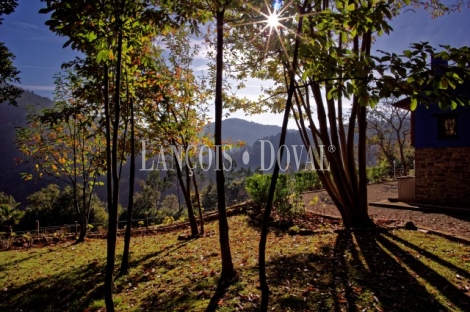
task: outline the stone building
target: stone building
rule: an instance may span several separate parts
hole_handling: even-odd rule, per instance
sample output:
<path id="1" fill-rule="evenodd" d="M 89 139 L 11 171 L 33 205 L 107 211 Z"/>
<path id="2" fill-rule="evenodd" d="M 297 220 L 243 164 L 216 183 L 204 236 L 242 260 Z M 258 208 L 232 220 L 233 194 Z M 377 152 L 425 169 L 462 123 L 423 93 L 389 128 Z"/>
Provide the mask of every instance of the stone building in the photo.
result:
<path id="1" fill-rule="evenodd" d="M 459 106 L 455 110 L 450 109 L 442 110 L 436 105 L 418 105 L 415 111 L 411 111 L 411 138 L 412 144 L 415 148 L 415 165 L 414 202 L 420 204 L 426 204 L 452 206 L 470 208 L 470 107 Z M 394 105 L 404 109 L 410 109 L 410 98 L 405 98 Z M 470 82 L 459 86 L 456 91 L 470 95 Z"/>

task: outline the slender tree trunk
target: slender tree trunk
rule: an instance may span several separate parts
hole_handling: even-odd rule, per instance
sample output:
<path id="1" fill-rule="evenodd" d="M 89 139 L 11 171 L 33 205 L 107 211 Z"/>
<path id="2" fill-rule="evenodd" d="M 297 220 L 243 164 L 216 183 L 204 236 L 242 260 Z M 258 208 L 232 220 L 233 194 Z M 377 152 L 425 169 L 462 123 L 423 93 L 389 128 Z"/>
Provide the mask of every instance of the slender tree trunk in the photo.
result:
<path id="1" fill-rule="evenodd" d="M 131 234 L 132 223 L 133 205 L 134 195 L 135 173 L 135 139 L 134 116 L 134 104 L 132 96 L 130 102 L 130 121 L 131 125 L 130 133 L 131 137 L 130 138 L 131 150 L 129 188 L 129 196 L 127 213 L 126 228 L 124 240 L 124 247 L 123 256 L 121 264 L 120 273 L 123 275 L 128 273 L 129 265 L 129 254 Z"/>
<path id="2" fill-rule="evenodd" d="M 106 308 L 108 312 L 114 312 L 114 304 L 112 296 L 113 288 L 113 280 L 115 261 L 117 234 L 118 209 L 119 195 L 118 154 L 118 144 L 120 113 L 120 94 L 122 59 L 122 43 L 123 39 L 122 28 L 122 22 L 118 16 L 124 12 L 125 0 L 121 0 L 121 7 L 116 17 L 118 21 L 118 35 L 117 58 L 116 78 L 114 100 L 114 116 L 111 157 L 111 165 L 113 182 L 112 197 L 112 204 L 111 208 L 108 212 L 109 216 L 107 242 L 107 259 L 105 281 L 105 298 Z"/>
<path id="3" fill-rule="evenodd" d="M 81 226 L 79 241 L 85 241 L 85 238 L 87 234 L 88 228 L 88 223 L 87 212 L 89 208 L 88 204 L 87 206 L 87 202 L 86 189 L 88 184 L 87 181 L 87 177 L 85 165 L 85 139 L 84 134 L 82 131 L 81 148 L 81 152 L 80 152 L 82 167 L 82 178 L 83 176 L 82 185 L 82 195 L 81 202 L 82 200 L 81 219 L 81 224 L 84 226 Z"/>
<path id="4" fill-rule="evenodd" d="M 297 69 L 297 62 L 299 45 L 300 43 L 299 36 L 296 36 L 292 66 L 289 66 L 289 86 L 286 103 L 279 145 L 280 152 L 279 159 L 275 164 L 268 195 L 268 199 L 266 205 L 263 217 L 259 247 L 259 257 L 258 261 L 259 267 L 259 276 L 262 295 L 260 311 L 267 311 L 269 302 L 269 286 L 267 282 L 266 271 L 266 248 L 268 229 L 269 220 L 272 208 L 275 190 L 280 168 L 280 163 L 282 160 L 284 149 L 280 149 L 285 143 L 289 114 L 292 104 L 292 100 L 295 89 L 295 73 Z M 300 17 L 298 26 L 297 33 L 299 35 L 303 22 L 303 17 Z"/>
<path id="5" fill-rule="evenodd" d="M 81 223 L 80 229 L 80 233 L 78 241 L 81 242 L 85 241 L 85 238 L 87 234 L 87 220 L 86 215 L 83 208 L 82 207 L 82 212 L 80 218 L 81 216 L 81 220 L 80 225 Z"/>
<path id="6" fill-rule="evenodd" d="M 359 182 L 359 204 L 353 216 L 353 222 L 347 227 L 372 227 L 374 224 L 370 218 L 368 212 L 367 183 L 366 164 L 367 120 L 367 110 L 366 106 L 360 106 L 358 113 L 358 122 L 359 140 L 358 144 Z M 370 50 L 372 42 L 372 36 L 370 31 L 363 36 L 362 49 L 362 57 L 364 58 L 370 56 Z"/>
<path id="7" fill-rule="evenodd" d="M 77 126 L 76 117 L 74 117 L 73 130 L 73 143 L 72 147 L 73 161 L 73 170 L 74 170 L 72 182 L 73 191 L 73 195 L 74 205 L 80 219 L 80 234 L 77 242 L 84 242 L 84 236 L 86 232 L 84 234 L 84 227 L 85 227 L 83 219 L 83 212 L 80 208 L 78 202 L 77 181 L 77 174 L 78 176 L 77 169 L 77 146 L 76 146 L 78 138 L 77 137 Z"/>
<path id="8" fill-rule="evenodd" d="M 229 238 L 229 229 L 226 211 L 225 198 L 225 185 L 223 169 L 222 146 L 222 124 L 223 106 L 222 93 L 223 71 L 223 32 L 225 8 L 219 8 L 216 14 L 217 28 L 217 44 L 216 67 L 216 80 L 215 103 L 215 128 L 216 162 L 219 166 L 216 170 L 216 182 L 218 203 L 219 225 L 219 239 L 221 251 L 222 264 L 221 281 L 229 281 L 236 273 L 233 264 L 231 254 Z"/>
<path id="9" fill-rule="evenodd" d="M 195 172 L 194 171 L 192 177 L 191 175 L 193 185 L 195 190 L 195 194 L 196 202 L 199 214 L 200 228 L 199 236 L 204 234 L 204 222 L 202 213 L 202 209 L 200 201 L 200 197 L 197 183 L 196 176 Z M 189 164 L 192 168 L 193 166 L 191 160 L 188 158 Z"/>
<path id="10" fill-rule="evenodd" d="M 109 217 L 108 224 L 113 223 L 110 221 L 111 215 L 110 213 L 113 209 L 113 195 L 112 175 L 111 154 L 111 118 L 110 114 L 109 91 L 109 70 L 106 64 L 104 67 L 105 72 L 104 75 L 104 96 L 105 116 L 106 138 L 106 161 L 107 201 L 107 208 Z M 107 267 L 111 265 L 107 264 L 106 268 L 105 287 L 105 300 L 108 306 L 108 302 L 112 302 L 112 270 Z M 111 270 L 110 280 L 108 280 L 109 274 L 107 269 Z M 110 245 L 109 239 L 107 242 L 108 246 Z"/>
<path id="11" fill-rule="evenodd" d="M 361 106 L 359 109 L 359 116 L 358 120 L 359 134 L 358 153 L 359 167 L 359 200 L 358 207 L 352 207 L 352 209 L 348 209 L 351 213 L 352 220 L 351 224 L 345 224 L 345 226 L 350 227 L 368 227 L 373 226 L 373 223 L 369 216 L 368 211 L 367 186 L 366 161 L 366 140 L 367 122 L 366 118 L 367 110 L 365 106 Z"/>
<path id="12" fill-rule="evenodd" d="M 202 208 L 200 201 L 200 197 L 197 183 L 195 174 L 193 174 L 192 178 L 194 189 L 195 187 L 195 196 L 198 207 L 199 215 L 200 226 L 200 230 L 199 235 L 204 235 L 204 221 L 202 213 L 203 213 Z"/>
<path id="13" fill-rule="evenodd" d="M 183 193 L 186 193 L 185 196 L 188 200 L 187 204 L 188 208 L 188 216 L 190 220 L 192 237 L 198 237 L 197 221 L 195 216 L 194 209 L 191 197 L 191 175 L 190 168 L 186 166 L 185 175 L 186 179 L 186 183 L 184 188 L 183 189 Z M 192 174 L 194 175 L 194 171 Z"/>
<path id="14" fill-rule="evenodd" d="M 195 218 L 190 196 L 189 188 L 189 184 L 185 186 L 182 175 L 184 175 L 183 174 L 176 155 L 174 155 L 175 160 L 177 164 L 176 169 L 177 167 L 177 177 L 180 184 L 187 207 L 188 211 L 188 217 L 190 222 L 191 232 L 191 236 L 195 237 L 198 236 L 198 231 L 196 218 Z M 175 142 L 172 143 L 175 145 Z M 187 171 L 189 170 L 188 168 Z"/>

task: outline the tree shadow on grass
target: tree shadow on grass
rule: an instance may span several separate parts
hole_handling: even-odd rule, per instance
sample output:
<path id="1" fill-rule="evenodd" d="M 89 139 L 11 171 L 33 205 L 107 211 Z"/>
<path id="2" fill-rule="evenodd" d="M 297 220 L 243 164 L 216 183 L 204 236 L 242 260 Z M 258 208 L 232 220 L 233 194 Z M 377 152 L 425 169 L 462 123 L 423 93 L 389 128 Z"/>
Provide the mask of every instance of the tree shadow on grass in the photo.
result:
<path id="1" fill-rule="evenodd" d="M 39 278 L 34 278 L 36 272 L 33 270 L 41 270 L 41 267 L 34 268 L 29 272 L 32 280 L 17 287 L 8 285 L 3 285 L 8 289 L 5 293 L 2 288 L 0 292 L 0 311 L 83 311 L 89 308 L 94 300 L 98 300 L 103 298 L 103 294 L 102 287 L 104 279 L 104 264 L 96 261 L 67 271 Z M 152 267 L 161 267 L 167 270 L 174 269 L 178 264 L 174 263 L 167 257 L 179 249 L 185 246 L 188 242 L 182 241 L 166 247 L 156 252 L 147 254 L 139 258 L 135 259 L 130 263 L 132 268 L 142 265 L 142 272 L 137 273 L 131 279 L 134 284 L 149 281 L 149 276 L 141 273 L 144 273 Z M 118 277 L 115 284 L 115 293 L 117 297 L 124 289 L 128 283 L 122 283 Z M 38 255 L 35 254 L 19 260 L 21 261 L 30 260 Z M 116 270 L 119 265 L 120 254 L 118 255 L 116 261 Z M 17 265 L 19 262 L 13 262 L 6 265 Z M 157 308 L 156 311 L 162 311 Z"/>
<path id="2" fill-rule="evenodd" d="M 393 234 L 394 233 L 386 232 L 382 235 L 403 245 L 409 248 L 414 250 L 420 254 L 439 264 L 448 268 L 467 279 L 470 280 L 470 272 L 457 266 L 446 260 L 441 258 L 429 251 L 424 249 Z"/>
<path id="3" fill-rule="evenodd" d="M 190 242 L 188 241 L 178 241 L 178 242 L 171 245 L 166 246 L 160 250 L 152 253 L 147 254 L 139 258 L 136 258 L 132 257 L 132 249 L 131 252 L 131 260 L 129 263 L 129 267 L 131 268 L 147 262 L 153 258 L 166 256 L 185 246 Z"/>
<path id="4" fill-rule="evenodd" d="M 64 249 L 69 247 L 73 244 L 64 243 L 64 244 L 58 247 L 57 246 L 52 249 L 45 251 L 45 249 L 35 248 L 34 246 L 20 251 L 21 250 L 15 250 L 15 252 L 21 252 L 28 253 L 29 255 L 25 257 L 20 259 L 16 259 L 8 262 L 4 262 L 0 267 L 0 272 L 8 270 L 8 267 L 16 265 L 18 265 L 23 262 L 26 262 L 35 258 L 41 257 L 43 255 L 47 253 L 48 254 L 56 252 L 60 252 Z M 13 251 L 8 250 L 6 251 L 0 251 L 0 255 L 4 256 L 8 255 L 8 253 Z M 54 246 L 53 244 L 51 247 Z"/>
<path id="5" fill-rule="evenodd" d="M 180 279 L 176 277 L 161 279 L 160 283 L 154 286 L 152 290 L 139 305 L 139 308 L 145 311 L 214 311 L 212 303 L 213 301 L 217 307 L 218 299 L 223 297 L 226 288 L 217 283 L 219 277 L 210 273 L 205 277 L 197 276 L 191 276 L 191 274 L 187 274 Z M 158 264 L 164 267 L 169 263 L 166 260 Z"/>
<path id="6" fill-rule="evenodd" d="M 95 262 L 90 263 L 71 270 L 33 280 L 18 287 L 10 286 L 7 291 L 0 292 L 0 311 L 83 311 L 90 306 L 93 301 L 102 297 L 102 289 L 104 265 L 101 265 Z M 34 277 L 35 272 L 31 270 L 31 273 Z M 40 270 L 40 268 L 35 269 Z"/>
<path id="7" fill-rule="evenodd" d="M 383 236 L 385 235 L 376 236 L 376 241 L 393 254 L 400 257 L 400 261 L 410 269 L 440 292 L 446 299 L 447 304 L 452 307 L 456 307 L 464 311 L 470 311 L 470 299 L 466 294 L 438 272 L 421 261 L 414 256 L 400 248 L 398 244 L 391 239 L 395 239 L 402 243 L 407 242 L 393 235 Z M 453 272 L 457 271 L 468 278 L 469 273 L 459 268 L 445 260 L 438 257 L 417 247 L 410 243 L 404 244 L 413 248 L 413 249 L 421 251 L 419 252 L 430 260 L 448 268 Z M 428 296 L 430 301 L 434 301 L 434 298 Z"/>
<path id="8" fill-rule="evenodd" d="M 369 309 L 389 311 L 447 311 L 448 307 L 437 301 L 434 294 L 430 293 L 416 278 L 417 274 L 440 292 L 450 301 L 448 305 L 470 312 L 470 307 L 467 303 L 468 297 L 445 278 L 412 256 L 406 256 L 407 252 L 401 248 L 394 242 L 387 238 L 388 234 L 373 232 L 352 232 L 344 231 L 339 233 L 335 245 L 325 244 L 319 247 L 319 252 L 272 258 L 268 265 L 268 279 L 271 289 L 270 308 L 277 310 L 304 311 L 360 311 Z M 445 260 L 433 255 L 430 259 L 452 270 L 457 268 Z M 468 272 L 463 272 L 459 269 L 463 276 L 468 276 Z M 410 272 L 408 268 L 417 273 Z"/>
<path id="9" fill-rule="evenodd" d="M 363 278 L 357 282 L 362 288 L 368 290 L 373 300 L 371 303 L 375 306 L 380 305 L 383 310 L 388 311 L 444 311 L 448 309 L 434 299 L 432 294 L 421 284 L 416 279 L 402 264 L 399 259 L 399 255 L 406 252 L 398 247 L 391 253 L 378 243 L 384 234 L 373 232 L 357 232 L 352 235 L 357 243 L 356 247 L 352 251 L 352 255 L 356 263 L 362 264 Z"/>
<path id="10" fill-rule="evenodd" d="M 222 300 L 227 292 L 229 286 L 238 280 L 238 279 L 239 278 L 235 277 L 230 280 L 225 280 L 219 279 L 216 290 L 210 300 L 205 312 L 212 312 L 216 311 L 219 305 L 219 301 Z"/>
<path id="11" fill-rule="evenodd" d="M 146 297 L 139 304 L 139 308 L 146 311 L 205 311 L 211 297 L 213 291 L 215 291 L 213 298 L 224 292 L 223 284 L 217 287 L 217 272 L 213 269 L 204 267 L 204 262 L 201 260 L 201 266 L 189 266 L 188 263 L 194 263 L 202 259 L 200 254 L 189 252 L 179 253 L 179 257 L 175 257 L 175 252 L 189 243 L 189 241 L 183 241 L 166 247 L 159 251 L 142 257 L 133 261 L 130 266 L 135 267 L 139 266 L 139 270 L 131 274 L 126 277 L 134 284 L 147 282 L 151 284 Z M 126 282 L 118 284 L 118 292 L 128 291 Z M 204 261 L 210 258 L 219 257 L 217 252 L 204 255 Z"/>

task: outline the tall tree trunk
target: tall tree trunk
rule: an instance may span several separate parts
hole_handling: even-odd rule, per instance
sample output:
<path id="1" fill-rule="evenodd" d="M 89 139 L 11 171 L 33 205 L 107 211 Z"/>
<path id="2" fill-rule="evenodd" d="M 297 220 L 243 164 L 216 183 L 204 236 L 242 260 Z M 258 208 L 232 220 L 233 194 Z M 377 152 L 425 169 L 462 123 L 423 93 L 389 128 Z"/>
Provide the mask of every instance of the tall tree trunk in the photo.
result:
<path id="1" fill-rule="evenodd" d="M 107 242 L 107 259 L 105 281 L 105 298 L 106 308 L 108 312 L 114 312 L 114 305 L 112 297 L 113 285 L 113 280 L 115 261 L 117 234 L 119 191 L 118 156 L 118 143 L 121 102 L 120 101 L 121 70 L 122 68 L 122 43 L 123 39 L 122 22 L 119 15 L 124 13 L 125 0 L 121 0 L 121 7 L 116 16 L 118 23 L 118 35 L 117 58 L 116 78 L 114 100 L 114 116 L 111 157 L 111 165 L 113 185 L 112 194 L 112 204 L 111 208 L 108 212 L 109 216 Z"/>
<path id="2" fill-rule="evenodd" d="M 89 210 L 89 206 L 87 204 L 87 200 L 86 189 L 88 184 L 87 181 L 87 176 L 85 166 L 85 156 L 84 151 L 85 147 L 85 143 L 86 137 L 85 139 L 84 134 L 82 131 L 81 148 L 81 152 L 80 152 L 82 167 L 82 195 L 81 202 L 82 200 L 81 219 L 81 224 L 84 226 L 81 226 L 80 233 L 79 241 L 84 241 L 87 234 L 88 228 L 88 224 L 87 211 Z"/>
<path id="3" fill-rule="evenodd" d="M 198 232 L 197 223 L 196 219 L 194 215 L 194 212 L 191 201 L 189 188 L 190 184 L 189 183 L 185 186 L 184 182 L 183 181 L 183 174 L 176 155 L 174 155 L 175 160 L 177 164 L 176 169 L 177 167 L 177 177 L 180 184 L 187 207 L 188 211 L 188 216 L 190 223 L 191 232 L 191 236 L 196 237 L 198 236 Z M 175 145 L 175 143 L 173 140 L 173 144 Z M 187 171 L 190 169 L 185 170 Z M 189 174 L 188 172 L 186 173 Z"/>
<path id="4" fill-rule="evenodd" d="M 80 232 L 78 240 L 78 242 L 82 242 L 85 241 L 85 238 L 87 234 L 87 227 L 88 223 L 84 209 L 83 207 L 81 213 L 80 217 L 81 219 L 80 225 L 81 224 L 80 228 Z"/>
<path id="5" fill-rule="evenodd" d="M 129 194 L 127 214 L 126 227 L 125 235 L 124 240 L 124 245 L 123 256 L 121 264 L 120 273 L 123 275 L 128 273 L 129 265 L 129 254 L 131 234 L 132 223 L 133 205 L 134 195 L 135 173 L 135 139 L 134 116 L 134 104 L 132 96 L 130 99 L 130 121 L 131 125 L 130 133 L 131 137 L 130 138 L 131 150 L 129 188 Z"/>
<path id="6" fill-rule="evenodd" d="M 367 182 L 366 165 L 366 145 L 367 139 L 366 135 L 367 129 L 367 109 L 365 105 L 361 105 L 358 110 L 358 130 L 359 134 L 358 151 L 359 195 L 357 206 L 349 206 L 348 211 L 351 221 L 344 225 L 347 227 L 370 227 L 374 225 L 368 214 Z M 371 32 L 369 31 L 364 35 L 362 40 L 361 57 L 364 58 L 370 56 L 370 51 L 372 39 Z"/>
<path id="7" fill-rule="evenodd" d="M 73 143 L 72 147 L 73 161 L 73 180 L 72 178 L 73 195 L 74 205 L 80 219 L 80 234 L 77 242 L 84 242 L 84 228 L 85 226 L 83 220 L 83 212 L 80 208 L 78 202 L 78 194 L 77 189 L 78 185 L 77 180 L 77 165 L 77 143 L 78 139 L 77 134 L 77 125 L 76 116 L 74 116 L 73 133 Z"/>
<path id="8" fill-rule="evenodd" d="M 269 302 L 269 286 L 267 282 L 266 271 L 266 256 L 265 258 L 269 219 L 272 208 L 275 190 L 280 168 L 280 163 L 282 160 L 284 149 L 280 149 L 285 143 L 289 114 L 292 104 L 292 98 L 295 91 L 295 73 L 297 69 L 297 62 L 299 45 L 300 43 L 299 36 L 296 36 L 292 66 L 289 66 L 289 86 L 286 103 L 279 145 L 278 153 L 280 152 L 279 160 L 275 161 L 274 171 L 273 172 L 266 205 L 263 217 L 259 247 L 259 257 L 258 261 L 259 267 L 259 275 L 262 297 L 260 311 L 267 311 Z M 303 16 L 300 16 L 297 32 L 299 35 L 303 22 Z"/>
<path id="9" fill-rule="evenodd" d="M 196 178 L 196 175 L 194 171 L 193 174 L 191 177 L 195 192 L 195 197 L 198 210 L 199 213 L 200 229 L 199 235 L 203 235 L 204 233 L 204 221 L 202 213 L 202 207 L 200 201 L 200 196 Z M 193 166 L 191 160 L 188 158 L 189 164 L 192 168 Z"/>
<path id="10" fill-rule="evenodd" d="M 198 237 L 197 221 L 195 216 L 194 209 L 191 197 L 191 169 L 187 166 L 186 165 L 186 170 L 183 172 L 185 172 L 186 182 L 185 187 L 183 187 L 183 193 L 185 194 L 185 198 L 187 198 L 188 216 L 190 221 L 191 227 L 191 236 L 194 237 Z"/>
<path id="11" fill-rule="evenodd" d="M 373 225 L 373 223 L 369 216 L 368 211 L 367 186 L 366 161 L 366 139 L 367 123 L 366 118 L 367 110 L 365 106 L 361 106 L 359 109 L 358 123 L 359 131 L 358 154 L 359 166 L 358 168 L 359 172 L 359 201 L 357 207 L 352 207 L 349 209 L 351 217 L 351 224 L 345 224 L 346 227 L 369 227 Z"/>
<path id="12" fill-rule="evenodd" d="M 200 229 L 199 235 L 204 235 L 204 223 L 202 207 L 200 201 L 200 196 L 197 183 L 195 174 L 193 174 L 192 178 L 194 189 L 195 187 L 195 195 L 196 201 L 198 208 L 199 213 Z"/>
<path id="13" fill-rule="evenodd" d="M 219 7 L 216 14 L 217 28 L 216 82 L 215 101 L 215 128 L 216 162 L 219 166 L 216 170 L 216 182 L 218 203 L 219 225 L 219 239 L 221 251 L 222 264 L 221 281 L 230 280 L 236 273 L 233 264 L 231 254 L 229 238 L 229 229 L 226 211 L 225 198 L 225 185 L 223 169 L 222 146 L 222 120 L 223 110 L 222 93 L 223 71 L 223 32 L 225 8 L 221 8 Z"/>
<path id="14" fill-rule="evenodd" d="M 110 114 L 109 91 L 109 70 L 107 64 L 104 67 L 104 95 L 105 117 L 106 139 L 106 160 L 107 202 L 107 208 L 109 217 L 108 224 L 112 223 L 110 221 L 111 215 L 110 213 L 113 209 L 113 195 L 112 174 L 111 153 L 111 118 Z M 111 272 L 110 281 L 108 281 L 108 266 L 108 262 L 106 267 L 105 288 L 105 300 L 108 306 L 108 302 L 112 302 L 112 273 L 113 269 L 109 269 Z M 109 238 L 107 241 L 108 246 L 110 245 Z M 108 251 L 108 257 L 110 256 Z"/>

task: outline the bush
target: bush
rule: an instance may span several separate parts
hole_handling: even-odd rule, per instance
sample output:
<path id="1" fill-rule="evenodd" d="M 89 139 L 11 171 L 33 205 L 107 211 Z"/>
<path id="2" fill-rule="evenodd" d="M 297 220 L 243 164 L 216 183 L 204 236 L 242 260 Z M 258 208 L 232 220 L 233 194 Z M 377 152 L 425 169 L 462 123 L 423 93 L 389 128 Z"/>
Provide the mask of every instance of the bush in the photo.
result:
<path id="1" fill-rule="evenodd" d="M 366 173 L 368 182 L 371 183 L 375 183 L 380 182 L 386 179 L 388 175 L 389 169 L 386 163 L 387 162 L 383 162 L 378 166 L 370 167 L 366 168 Z"/>
<path id="2" fill-rule="evenodd" d="M 249 195 L 254 202 L 260 205 L 266 204 L 268 197 L 268 193 L 271 180 L 271 175 L 269 174 L 263 175 L 265 174 L 259 174 L 257 173 L 252 176 L 246 179 L 245 187 Z"/>
<path id="3" fill-rule="evenodd" d="M 296 189 L 300 192 L 312 191 L 321 189 L 322 185 L 318 175 L 316 171 L 301 171 L 294 174 Z"/>
<path id="4" fill-rule="evenodd" d="M 304 213 L 304 206 L 301 193 L 302 191 L 294 176 L 285 174 L 281 174 L 278 179 L 274 196 L 273 204 L 277 213 L 284 218 L 291 219 L 301 215 Z M 254 174 L 254 175 L 246 179 L 245 186 L 248 193 L 254 202 L 261 207 L 265 205 L 268 199 L 269 188 L 271 181 L 271 174 L 262 175 L 264 174 Z"/>
<path id="5" fill-rule="evenodd" d="M 73 224 L 81 218 L 74 206 L 73 193 L 73 189 L 67 185 L 62 192 L 58 185 L 51 184 L 27 197 L 27 207 L 24 216 L 20 222 L 18 229 L 25 230 L 30 230 L 36 228 L 36 220 L 39 220 L 41 227 L 50 226 L 59 226 L 65 224 Z M 108 219 L 108 215 L 103 204 L 99 199 L 96 194 L 92 194 L 90 206 L 90 211 L 88 223 L 97 225 L 106 224 Z M 79 206 L 82 210 L 82 202 L 78 201 Z"/>

